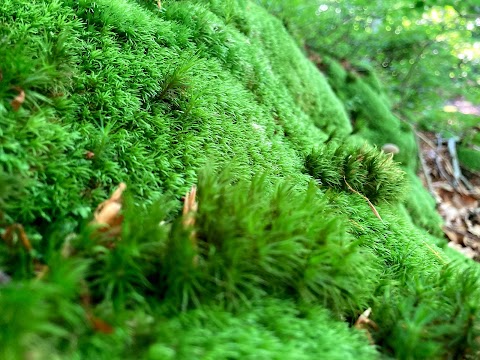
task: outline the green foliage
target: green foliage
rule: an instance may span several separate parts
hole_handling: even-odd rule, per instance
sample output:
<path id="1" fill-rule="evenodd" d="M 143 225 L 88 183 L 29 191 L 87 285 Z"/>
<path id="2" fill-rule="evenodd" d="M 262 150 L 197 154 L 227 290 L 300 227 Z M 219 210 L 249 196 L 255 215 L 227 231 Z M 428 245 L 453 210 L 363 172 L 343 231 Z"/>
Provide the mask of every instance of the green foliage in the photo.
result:
<path id="1" fill-rule="evenodd" d="M 473 100 L 471 91 L 467 90 L 478 82 L 478 69 L 479 55 L 474 45 L 479 36 L 478 28 L 475 23 L 477 9 L 472 2 L 454 1 L 384 1 L 380 3 L 361 0 L 338 1 L 328 0 L 321 2 L 305 0 L 297 0 L 293 3 L 285 0 L 258 0 L 283 22 L 299 43 L 306 48 L 339 60 L 360 61 L 371 64 L 392 87 L 392 99 L 396 109 L 401 112 L 411 109 L 422 111 L 427 107 L 434 110 L 443 107 L 443 101 L 461 95 L 466 96 Z M 413 122 L 420 120 L 412 117 Z M 478 95 L 473 97 L 478 101 Z"/>

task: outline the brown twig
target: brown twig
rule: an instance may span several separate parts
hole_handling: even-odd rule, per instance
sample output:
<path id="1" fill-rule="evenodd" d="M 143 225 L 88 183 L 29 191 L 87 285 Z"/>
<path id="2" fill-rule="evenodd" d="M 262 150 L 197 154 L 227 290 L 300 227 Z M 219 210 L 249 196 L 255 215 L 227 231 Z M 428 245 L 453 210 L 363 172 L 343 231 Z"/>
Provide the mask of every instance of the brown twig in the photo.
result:
<path id="1" fill-rule="evenodd" d="M 197 189 L 194 184 L 186 194 L 184 201 L 184 204 L 182 212 L 183 217 L 182 221 L 184 229 L 190 232 L 189 234 L 189 238 L 195 251 L 197 251 L 197 233 L 195 229 L 195 217 L 198 210 L 198 204 L 196 200 L 196 195 Z M 198 261 L 198 255 L 195 255 L 193 261 L 194 265 L 197 265 Z"/>
<path id="2" fill-rule="evenodd" d="M 426 241 L 422 240 L 423 242 L 432 253 L 443 263 L 441 264 L 445 264 L 447 263 L 436 250 L 431 247 Z"/>
<path id="3" fill-rule="evenodd" d="M 422 134 L 422 133 L 415 130 L 415 134 L 430 147 L 434 150 L 438 149 L 437 148 L 433 142 Z"/>
<path id="4" fill-rule="evenodd" d="M 367 202 L 372 211 L 378 219 L 382 221 L 383 223 L 383 220 L 378 212 L 375 207 L 367 197 L 351 187 L 346 180 L 344 176 L 344 180 L 348 188 L 353 192 L 359 195 L 364 198 Z"/>
<path id="5" fill-rule="evenodd" d="M 454 180 L 454 187 L 457 188 L 460 182 L 461 172 L 457 155 L 456 148 L 456 142 L 455 138 L 449 138 L 448 141 L 448 148 L 452 161 Z"/>
<path id="6" fill-rule="evenodd" d="M 420 161 L 423 172 L 427 185 L 429 191 L 436 201 L 437 205 L 439 202 L 439 200 L 433 188 L 432 182 L 428 168 L 422 153 L 420 143 L 418 139 L 419 139 L 419 133 L 415 130 L 414 129 L 414 133 L 416 144 L 418 149 L 417 153 Z"/>
<path id="7" fill-rule="evenodd" d="M 438 136 L 437 140 L 436 159 L 435 159 L 437 167 L 441 175 L 449 184 L 453 186 L 451 182 L 451 180 L 449 176 L 446 172 L 441 161 L 444 157 L 440 157 L 440 150 L 442 146 L 443 141 L 441 136 Z"/>
<path id="8" fill-rule="evenodd" d="M 122 182 L 113 193 L 110 198 L 98 205 L 94 213 L 94 219 L 91 224 L 99 226 L 97 230 L 99 232 L 108 232 L 108 236 L 114 237 L 120 234 L 122 229 L 123 215 L 121 215 L 122 203 L 122 194 L 127 188 L 126 184 Z"/>

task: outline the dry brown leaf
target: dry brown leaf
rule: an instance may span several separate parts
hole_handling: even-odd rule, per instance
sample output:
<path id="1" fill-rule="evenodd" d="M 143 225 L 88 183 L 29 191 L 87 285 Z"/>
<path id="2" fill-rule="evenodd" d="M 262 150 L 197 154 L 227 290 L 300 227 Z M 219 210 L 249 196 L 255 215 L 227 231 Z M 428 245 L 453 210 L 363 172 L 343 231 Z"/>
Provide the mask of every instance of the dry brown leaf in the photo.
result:
<path id="1" fill-rule="evenodd" d="M 478 237 L 480 237 L 480 208 L 478 208 L 468 211 L 464 218 L 467 228 L 468 232 Z"/>
<path id="2" fill-rule="evenodd" d="M 479 238 L 475 236 L 468 236 L 468 235 L 464 237 L 463 241 L 463 245 L 477 251 L 480 249 L 480 238 Z"/>
<path id="3" fill-rule="evenodd" d="M 475 258 L 476 254 L 476 252 L 472 249 L 468 247 L 462 247 L 461 245 L 453 243 L 454 242 L 450 242 L 448 243 L 448 247 L 449 247 L 456 250 L 461 253 L 468 258 L 473 259 Z"/>
<path id="4" fill-rule="evenodd" d="M 438 207 L 438 210 L 444 219 L 447 225 L 449 225 L 452 223 L 461 216 L 460 212 L 451 202 L 447 201 L 442 201 Z"/>
<path id="5" fill-rule="evenodd" d="M 442 228 L 444 233 L 451 242 L 458 244 L 462 244 L 463 242 L 463 235 L 449 229 L 449 228 L 445 226 Z"/>
<path id="6" fill-rule="evenodd" d="M 15 232 L 17 234 L 23 247 L 28 251 L 30 251 L 33 249 L 29 239 L 28 238 L 22 225 L 17 223 L 9 226 L 6 230 L 2 237 L 5 242 L 11 246 L 13 246 L 14 236 Z"/>
<path id="7" fill-rule="evenodd" d="M 95 155 L 92 151 L 87 151 L 85 154 L 85 158 L 91 160 L 89 159 L 93 159 L 95 156 Z"/>
<path id="8" fill-rule="evenodd" d="M 25 94 L 24 90 L 16 86 L 15 91 L 16 89 L 19 93 L 10 103 L 14 111 L 18 111 L 22 104 L 24 103 L 25 99 Z"/>
<path id="9" fill-rule="evenodd" d="M 103 320 L 97 317 L 93 314 L 92 305 L 91 306 L 92 301 L 90 291 L 86 281 L 81 279 L 80 288 L 81 286 L 80 298 L 81 304 L 85 312 L 87 318 L 90 324 L 95 331 L 100 332 L 106 334 L 110 334 L 114 332 L 114 328 Z"/>
<path id="10" fill-rule="evenodd" d="M 184 204 L 182 213 L 183 217 L 182 221 L 184 228 L 190 231 L 189 238 L 191 242 L 194 249 L 197 250 L 197 235 L 196 231 L 194 227 L 195 223 L 195 216 L 198 209 L 198 204 L 196 200 L 196 195 L 197 189 L 195 185 L 193 185 L 186 195 L 184 200 Z M 193 264 L 196 265 L 198 264 L 198 255 L 195 255 L 193 259 Z"/>
<path id="11" fill-rule="evenodd" d="M 355 321 L 354 327 L 360 330 L 365 331 L 372 345 L 374 342 L 370 332 L 372 330 L 370 329 L 378 330 L 378 326 L 373 320 L 369 319 L 369 315 L 370 316 L 372 311 L 371 308 L 369 308 L 363 312 L 359 317 L 356 322 Z"/>
<path id="12" fill-rule="evenodd" d="M 196 201 L 196 192 L 197 190 L 195 185 L 193 185 L 189 192 L 185 195 L 183 210 L 182 212 L 183 216 L 183 224 L 185 228 L 195 226 L 195 214 L 198 209 L 198 204 Z"/>
<path id="13" fill-rule="evenodd" d="M 103 320 L 91 314 L 87 314 L 88 318 L 93 329 L 98 332 L 106 334 L 111 334 L 114 332 L 114 328 L 109 324 Z"/>
<path id="14" fill-rule="evenodd" d="M 126 188 L 126 184 L 121 182 L 109 199 L 99 204 L 97 208 L 94 213 L 94 220 L 90 223 L 99 226 L 98 230 L 102 232 L 108 231 L 110 236 L 115 236 L 121 234 L 121 225 L 123 221 L 123 215 L 119 214 L 122 208 L 122 195 Z"/>

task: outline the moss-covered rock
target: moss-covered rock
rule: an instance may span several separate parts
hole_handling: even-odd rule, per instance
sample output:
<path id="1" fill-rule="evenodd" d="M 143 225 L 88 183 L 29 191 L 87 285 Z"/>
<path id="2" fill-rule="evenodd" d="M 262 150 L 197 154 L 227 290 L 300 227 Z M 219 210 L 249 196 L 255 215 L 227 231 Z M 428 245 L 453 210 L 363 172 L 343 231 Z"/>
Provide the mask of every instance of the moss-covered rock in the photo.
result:
<path id="1" fill-rule="evenodd" d="M 324 76 L 302 51 L 280 21 L 255 2 L 246 0 L 224 1 L 69 0 L 44 2 L 5 0 L 0 6 L 0 221 L 0 271 L 13 280 L 0 284 L 0 359 L 31 357 L 84 358 L 211 358 L 372 359 L 384 355 L 402 358 L 451 358 L 473 354 L 478 350 L 478 267 L 454 261 L 436 245 L 438 229 L 432 203 L 413 174 L 416 166 L 415 143 L 412 130 L 393 115 L 381 85 L 371 71 L 357 73 L 330 59 Z M 123 200 L 121 232 L 111 234 L 87 224 L 98 204 L 105 200 L 119 182 L 125 182 L 129 189 Z M 371 347 L 366 333 L 350 327 L 369 306 L 379 329 L 369 331 L 378 347 Z M 196 183 L 198 204 L 182 215 L 180 198 Z M 377 150 L 386 143 L 396 143 L 401 152 L 393 158 Z"/>

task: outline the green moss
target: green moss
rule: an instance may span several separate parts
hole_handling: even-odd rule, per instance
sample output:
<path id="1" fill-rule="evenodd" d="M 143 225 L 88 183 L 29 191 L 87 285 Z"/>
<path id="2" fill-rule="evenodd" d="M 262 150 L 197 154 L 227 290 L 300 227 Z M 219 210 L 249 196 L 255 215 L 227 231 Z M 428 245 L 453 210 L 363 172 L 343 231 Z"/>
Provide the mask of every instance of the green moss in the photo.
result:
<path id="1" fill-rule="evenodd" d="M 441 237 L 443 236 L 441 228 L 442 220 L 441 216 L 435 211 L 436 206 L 435 201 L 423 186 L 423 185 L 416 175 L 408 172 L 408 177 L 410 184 L 409 191 L 409 195 L 406 199 L 405 206 L 409 213 L 414 223 L 418 226 L 425 229 L 435 236 Z"/>
<path id="2" fill-rule="evenodd" d="M 461 164 L 469 170 L 478 171 L 480 171 L 480 151 L 463 146 L 460 146 L 457 148 L 458 158 Z"/>
<path id="3" fill-rule="evenodd" d="M 306 171 L 323 187 L 334 188 L 348 192 L 352 191 L 349 187 L 361 193 L 374 203 L 385 201 L 400 201 L 403 195 L 404 181 L 404 174 L 392 160 L 390 156 L 369 146 L 356 147 L 349 145 L 331 143 L 313 150 L 305 158 Z"/>
<path id="4" fill-rule="evenodd" d="M 399 358 L 454 358 L 477 352 L 478 270 L 474 265 L 452 263 L 423 228 L 437 234 L 433 205 L 412 175 L 416 164 L 415 143 L 411 130 L 393 115 L 375 77 L 348 72 L 332 60 L 325 76 L 306 58 L 280 21 L 252 1 L 164 1 L 160 10 L 154 2 L 141 0 L 98 0 L 34 2 L 6 0 L 0 6 L 0 223 L 2 236 L 13 222 L 25 225 L 33 250 L 24 249 L 18 234 L 0 243 L 0 270 L 14 279 L 8 284 L 0 284 L 0 358 L 43 357 L 72 358 L 253 358 L 376 358 L 378 354 L 365 337 L 349 327 L 369 306 L 379 327 L 373 335 L 381 353 Z M 122 181 L 127 183 L 121 235 L 111 237 L 88 226 L 93 210 Z M 198 186 L 198 207 L 192 228 L 184 226 L 180 198 L 195 182 Z M 412 179 L 412 191 L 405 193 L 404 173 L 389 157 L 363 142 L 379 146 L 394 141 L 402 150 L 396 158 Z M 23 90 L 26 98 L 17 111 L 14 100 Z M 37 280 L 39 264 L 48 265 L 48 272 Z M 373 201 L 383 220 L 378 218 L 364 196 Z M 413 215 L 417 228 L 404 210 L 404 204 Z"/>
<path id="5" fill-rule="evenodd" d="M 222 359 L 270 359 L 274 358 L 293 359 L 309 359 L 317 357 L 327 357 L 331 359 L 374 359 L 379 357 L 374 348 L 368 344 L 363 334 L 333 320 L 324 309 L 317 307 L 298 307 L 294 302 L 271 300 L 257 302 L 250 310 L 233 315 L 218 309 L 209 309 L 205 311 L 195 311 L 184 315 L 179 318 L 157 325 L 157 343 L 149 348 L 149 359 L 191 358 Z M 182 337 L 178 336 L 180 330 Z"/>

